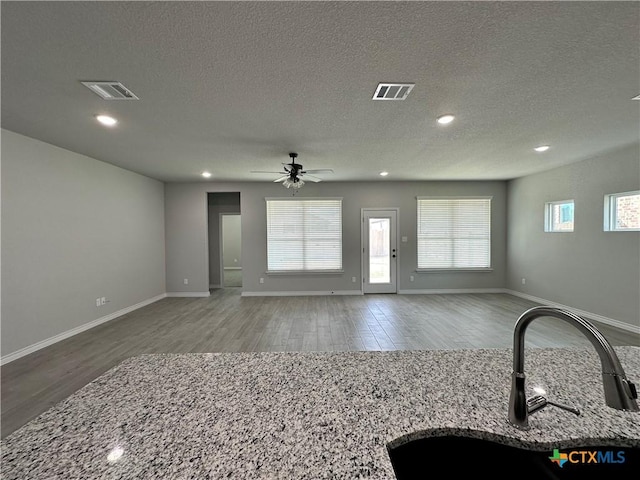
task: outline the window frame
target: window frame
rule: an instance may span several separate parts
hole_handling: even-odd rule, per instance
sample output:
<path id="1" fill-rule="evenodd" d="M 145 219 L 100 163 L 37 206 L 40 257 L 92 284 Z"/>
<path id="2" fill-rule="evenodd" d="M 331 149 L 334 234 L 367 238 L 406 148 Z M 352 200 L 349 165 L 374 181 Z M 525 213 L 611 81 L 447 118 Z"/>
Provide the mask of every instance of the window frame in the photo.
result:
<path id="1" fill-rule="evenodd" d="M 617 201 L 620 197 L 635 196 L 640 196 L 640 190 L 636 190 L 634 191 L 622 192 L 611 194 L 606 194 L 604 197 L 604 225 L 603 227 L 604 231 L 615 232 L 627 232 L 640 231 L 640 228 L 616 228 L 617 218 Z"/>
<path id="2" fill-rule="evenodd" d="M 343 225 L 343 197 L 307 197 L 303 198 L 281 197 L 265 197 L 266 231 L 266 258 L 267 268 L 265 273 L 269 275 L 295 275 L 318 274 L 328 274 L 343 273 L 344 259 L 343 250 L 344 246 Z M 339 268 L 313 269 L 273 269 L 269 262 L 270 258 L 269 254 L 270 246 L 270 225 L 269 202 L 278 202 L 305 203 L 335 201 L 339 202 L 339 212 L 340 217 L 339 226 L 339 232 L 335 232 L 340 243 L 339 254 Z M 306 245 L 302 252 L 311 252 Z M 300 240 L 304 245 L 304 231 Z"/>
<path id="3" fill-rule="evenodd" d="M 544 217 L 544 233 L 573 233 L 575 230 L 575 199 L 568 199 L 566 200 L 545 202 Z M 553 211 L 555 206 L 560 206 L 560 211 L 564 205 L 572 205 L 572 224 L 571 229 L 554 229 L 554 213 Z M 565 222 L 557 222 L 561 224 Z"/>
<path id="4" fill-rule="evenodd" d="M 416 198 L 416 225 L 417 229 L 416 236 L 416 273 L 427 272 L 431 273 L 436 272 L 489 272 L 493 271 L 492 264 L 492 226 L 493 196 L 420 196 Z M 487 248 L 486 252 L 487 256 L 487 265 L 478 267 L 471 266 L 449 267 L 430 267 L 420 266 L 420 233 L 421 229 L 420 224 L 420 213 L 421 209 L 420 204 L 420 200 L 481 200 L 488 201 L 487 221 L 486 226 L 488 227 Z M 452 241 L 456 238 L 453 235 L 448 238 Z M 451 257 L 451 263 L 455 263 L 455 258 Z"/>

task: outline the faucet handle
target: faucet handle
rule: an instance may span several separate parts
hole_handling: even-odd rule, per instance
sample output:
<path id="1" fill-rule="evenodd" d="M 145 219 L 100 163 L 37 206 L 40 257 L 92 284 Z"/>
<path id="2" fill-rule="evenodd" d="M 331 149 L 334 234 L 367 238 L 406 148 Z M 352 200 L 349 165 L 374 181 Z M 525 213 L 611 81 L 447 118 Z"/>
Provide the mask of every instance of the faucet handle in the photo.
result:
<path id="1" fill-rule="evenodd" d="M 561 404 L 553 402 L 548 400 L 547 402 L 548 404 L 567 411 L 573 413 L 578 416 L 580 416 L 581 412 L 579 408 L 571 406 Z"/>
<path id="2" fill-rule="evenodd" d="M 561 404 L 548 400 L 544 396 L 540 395 L 536 395 L 527 400 L 527 408 L 528 414 L 532 414 L 544 408 L 548 405 L 551 405 L 572 413 L 578 416 L 581 415 L 581 411 L 578 408 Z"/>

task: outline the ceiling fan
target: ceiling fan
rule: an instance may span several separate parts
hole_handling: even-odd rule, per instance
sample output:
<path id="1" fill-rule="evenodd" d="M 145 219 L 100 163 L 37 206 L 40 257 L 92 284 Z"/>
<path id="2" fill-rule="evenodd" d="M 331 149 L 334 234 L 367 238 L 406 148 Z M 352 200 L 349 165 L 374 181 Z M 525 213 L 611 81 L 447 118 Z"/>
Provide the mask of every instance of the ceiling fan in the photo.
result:
<path id="1" fill-rule="evenodd" d="M 298 157 L 298 154 L 293 152 L 288 155 L 291 159 L 291 163 L 283 163 L 283 171 L 279 172 L 265 171 L 253 171 L 250 173 L 269 173 L 281 175 L 274 181 L 274 183 L 281 182 L 287 188 L 299 189 L 303 186 L 305 182 L 303 178 L 317 183 L 323 180 L 314 174 L 333 173 L 333 169 L 326 169 L 304 170 L 302 164 L 296 163 L 295 159 Z"/>

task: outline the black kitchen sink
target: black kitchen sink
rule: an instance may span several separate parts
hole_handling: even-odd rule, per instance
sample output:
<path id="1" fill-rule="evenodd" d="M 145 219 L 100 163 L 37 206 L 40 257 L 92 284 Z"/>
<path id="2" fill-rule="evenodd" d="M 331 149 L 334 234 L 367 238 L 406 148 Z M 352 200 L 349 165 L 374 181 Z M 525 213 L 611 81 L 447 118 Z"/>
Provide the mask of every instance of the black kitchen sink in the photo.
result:
<path id="1" fill-rule="evenodd" d="M 640 448 L 589 445 L 567 448 L 562 447 L 539 451 L 516 447 L 488 440 L 454 435 L 423 438 L 411 441 L 388 450 L 397 480 L 421 479 L 478 478 L 532 480 L 624 480 L 634 478 L 640 471 Z"/>

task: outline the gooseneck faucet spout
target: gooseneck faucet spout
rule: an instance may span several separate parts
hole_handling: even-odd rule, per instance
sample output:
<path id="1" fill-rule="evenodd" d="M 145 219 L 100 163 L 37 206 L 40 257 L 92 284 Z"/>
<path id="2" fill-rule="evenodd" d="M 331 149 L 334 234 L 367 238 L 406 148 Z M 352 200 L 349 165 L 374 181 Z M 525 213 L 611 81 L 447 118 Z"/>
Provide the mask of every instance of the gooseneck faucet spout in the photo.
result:
<path id="1" fill-rule="evenodd" d="M 529 309 L 520 316 L 515 325 L 514 330 L 512 383 L 509 404 L 509 420 L 514 426 L 524 429 L 528 428 L 528 415 L 534 411 L 528 404 L 525 391 L 524 356 L 525 333 L 528 326 L 535 318 L 546 317 L 554 317 L 564 321 L 574 326 L 587 337 L 598 353 L 601 363 L 605 401 L 608 406 L 619 410 L 638 411 L 637 398 L 637 392 L 634 384 L 628 380 L 613 347 L 596 327 L 586 320 L 568 311 L 553 307 L 540 306 Z"/>

